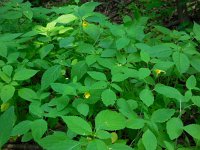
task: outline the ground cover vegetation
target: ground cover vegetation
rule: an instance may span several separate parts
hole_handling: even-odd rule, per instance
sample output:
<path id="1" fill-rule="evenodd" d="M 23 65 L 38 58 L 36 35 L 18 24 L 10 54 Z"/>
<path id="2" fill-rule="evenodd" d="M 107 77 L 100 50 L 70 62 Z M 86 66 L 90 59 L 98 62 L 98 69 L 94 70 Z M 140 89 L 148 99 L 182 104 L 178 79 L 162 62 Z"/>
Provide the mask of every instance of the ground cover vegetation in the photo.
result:
<path id="1" fill-rule="evenodd" d="M 76 0 L 73 5 L 67 5 L 60 7 L 52 7 L 48 9 L 43 7 L 32 7 L 30 2 L 19 0 L 0 1 L 0 133 L 0 149 L 7 149 L 18 144 L 18 150 L 25 143 L 35 145 L 37 149 L 58 150 L 184 150 L 200 150 L 200 117 L 199 113 L 200 101 L 200 52 L 200 25 L 194 21 L 186 30 L 171 30 L 154 22 L 149 22 L 152 18 L 144 17 L 134 4 L 133 17 L 124 15 L 118 24 L 111 22 L 109 18 L 101 13 L 94 11 L 101 4 L 97 2 L 88 2 L 81 4 Z"/>

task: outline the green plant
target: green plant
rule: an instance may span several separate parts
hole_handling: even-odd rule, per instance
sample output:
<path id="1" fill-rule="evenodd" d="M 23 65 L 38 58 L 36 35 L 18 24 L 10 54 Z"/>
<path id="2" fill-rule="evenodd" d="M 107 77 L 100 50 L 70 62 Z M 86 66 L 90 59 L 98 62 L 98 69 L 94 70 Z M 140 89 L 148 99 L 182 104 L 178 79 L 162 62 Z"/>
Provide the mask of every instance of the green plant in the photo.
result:
<path id="1" fill-rule="evenodd" d="M 138 16 L 138 19 L 132 20 L 129 16 L 124 17 L 124 23 L 119 25 L 109 22 L 105 16 L 93 10 L 100 4 L 96 2 L 86 3 L 80 6 L 67 6 L 60 8 L 45 9 L 41 8 L 31 8 L 29 4 L 14 0 L 8 3 L 3 4 L 1 11 L 1 19 L 0 46 L 0 99 L 1 110 L 0 119 L 0 147 L 7 143 L 10 138 L 19 139 L 23 142 L 34 141 L 44 149 L 52 150 L 57 149 L 61 150 L 76 149 L 96 150 L 100 149 L 127 150 L 153 150 L 166 149 L 170 150 L 199 149 L 199 132 L 200 128 L 198 115 L 193 120 L 183 117 L 188 114 L 193 115 L 195 108 L 199 111 L 199 87 L 200 55 L 198 46 L 200 41 L 200 25 L 195 23 L 192 33 L 173 31 L 157 25 L 152 29 L 146 28 L 147 18 Z M 16 6 L 21 9 L 14 10 L 22 14 L 25 5 L 29 13 L 10 19 L 4 12 L 10 12 Z M 24 19 L 24 25 L 19 21 Z"/>

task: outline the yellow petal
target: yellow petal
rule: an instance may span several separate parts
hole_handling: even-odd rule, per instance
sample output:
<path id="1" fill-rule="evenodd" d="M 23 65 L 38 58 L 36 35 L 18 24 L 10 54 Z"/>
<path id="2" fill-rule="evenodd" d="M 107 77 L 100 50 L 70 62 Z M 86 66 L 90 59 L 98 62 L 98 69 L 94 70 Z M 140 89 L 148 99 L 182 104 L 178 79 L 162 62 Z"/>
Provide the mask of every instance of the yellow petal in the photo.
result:
<path id="1" fill-rule="evenodd" d="M 89 92 L 85 92 L 84 94 L 84 98 L 88 99 L 91 95 L 90 94 Z"/>
<path id="2" fill-rule="evenodd" d="M 84 20 L 83 19 L 82 25 L 83 27 L 87 27 L 88 26 L 88 22 Z"/>
<path id="3" fill-rule="evenodd" d="M 161 73 L 166 73 L 164 70 L 156 69 L 155 68 L 155 72 L 157 76 Z"/>

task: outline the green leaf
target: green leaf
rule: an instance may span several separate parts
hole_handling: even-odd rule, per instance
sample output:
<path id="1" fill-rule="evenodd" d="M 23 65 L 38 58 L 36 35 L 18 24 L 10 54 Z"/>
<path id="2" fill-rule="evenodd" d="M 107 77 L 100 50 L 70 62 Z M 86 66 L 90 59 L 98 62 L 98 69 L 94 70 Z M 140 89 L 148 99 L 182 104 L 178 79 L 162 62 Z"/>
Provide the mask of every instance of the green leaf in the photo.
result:
<path id="1" fill-rule="evenodd" d="M 150 61 L 150 57 L 148 53 L 144 51 L 141 51 L 140 54 L 141 60 L 147 63 Z"/>
<path id="2" fill-rule="evenodd" d="M 146 130 L 142 137 L 142 143 L 143 143 L 146 150 L 156 150 L 157 146 L 157 140 L 155 135 L 148 129 L 147 132 Z"/>
<path id="3" fill-rule="evenodd" d="M 159 110 L 154 111 L 151 117 L 152 121 L 160 123 L 164 122 L 168 120 L 174 115 L 175 111 L 174 109 L 169 109 L 163 108 L 161 109 L 157 109 Z"/>
<path id="4" fill-rule="evenodd" d="M 172 118 L 167 122 L 166 126 L 167 132 L 171 140 L 173 140 L 177 138 L 182 134 L 183 130 L 183 124 L 180 118 Z"/>
<path id="5" fill-rule="evenodd" d="M 193 90 L 196 86 L 196 79 L 194 75 L 193 75 L 189 77 L 186 82 L 186 87 L 191 90 L 192 88 Z"/>
<path id="6" fill-rule="evenodd" d="M 139 96 L 141 100 L 142 100 L 144 104 L 148 106 L 148 107 L 152 105 L 154 101 L 154 97 L 152 91 L 146 88 L 147 89 L 143 89 L 140 93 Z"/>
<path id="7" fill-rule="evenodd" d="M 52 44 L 48 44 L 46 45 L 39 50 L 40 56 L 41 60 L 42 59 L 48 55 L 50 51 L 54 48 L 54 45 Z"/>
<path id="8" fill-rule="evenodd" d="M 67 84 L 57 83 L 52 83 L 51 85 L 52 89 L 60 94 L 65 95 L 76 95 L 76 91 L 75 88 Z"/>
<path id="9" fill-rule="evenodd" d="M 81 117 L 75 116 L 66 116 L 62 117 L 62 118 L 67 125 L 70 130 L 80 135 L 91 135 L 92 133 L 92 129 L 88 122 L 87 122 L 83 119 Z"/>
<path id="10" fill-rule="evenodd" d="M 72 78 L 76 76 L 77 76 L 77 80 L 79 80 L 86 74 L 88 67 L 86 63 L 84 62 L 86 61 L 81 61 L 76 64 L 72 66 L 71 73 Z"/>
<path id="11" fill-rule="evenodd" d="M 12 136 L 17 136 L 25 134 L 31 129 L 31 125 L 32 121 L 26 120 L 24 121 L 23 121 L 14 126 L 13 130 L 12 131 Z"/>
<path id="12" fill-rule="evenodd" d="M 7 75 L 10 77 L 11 77 L 13 71 L 13 67 L 10 65 L 6 65 L 2 67 L 2 71 Z"/>
<path id="13" fill-rule="evenodd" d="M 112 87 L 116 90 L 120 92 L 122 92 L 123 91 L 120 86 L 114 83 L 109 84 L 112 86 L 110 87 Z"/>
<path id="14" fill-rule="evenodd" d="M 116 95 L 111 89 L 107 89 L 103 91 L 101 95 L 102 100 L 105 105 L 105 106 L 114 105 L 115 102 L 117 98 L 116 99 Z"/>
<path id="15" fill-rule="evenodd" d="M 14 107 L 11 107 L 3 113 L 0 117 L 0 150 L 2 146 L 9 140 L 13 127 L 13 126 L 15 122 L 15 118 Z"/>
<path id="16" fill-rule="evenodd" d="M 196 124 L 192 124 L 185 126 L 183 129 L 194 138 L 200 140 L 200 134 L 199 133 L 200 129 L 200 125 Z"/>
<path id="17" fill-rule="evenodd" d="M 7 83 L 10 83 L 11 79 L 8 75 L 0 70 L 0 78 Z"/>
<path id="18" fill-rule="evenodd" d="M 82 42 L 80 42 L 77 49 L 75 50 L 80 53 L 93 54 L 95 53 L 95 49 L 93 45 L 91 44 L 86 43 Z M 93 56 L 95 56 L 94 54 Z"/>
<path id="19" fill-rule="evenodd" d="M 103 141 L 96 139 L 94 140 L 93 140 L 90 142 L 89 143 L 86 149 L 87 150 L 108 150 L 108 149 L 106 145 Z"/>
<path id="20" fill-rule="evenodd" d="M 2 101 L 4 102 L 2 103 L 5 103 L 13 97 L 15 91 L 15 87 L 11 85 L 4 85 L 1 90 L 0 96 Z"/>
<path id="21" fill-rule="evenodd" d="M 21 88 L 23 89 L 19 89 L 18 94 L 20 97 L 24 99 L 30 101 L 34 101 L 32 100 L 37 99 L 37 95 L 36 92 L 29 88 Z"/>
<path id="22" fill-rule="evenodd" d="M 95 126 L 96 130 L 101 130 L 99 129 L 112 131 L 115 130 L 119 130 L 124 129 L 126 125 L 126 121 L 125 117 L 121 114 L 117 112 L 109 110 L 104 110 L 100 112 L 99 112 L 96 117 L 95 120 Z"/>
<path id="23" fill-rule="evenodd" d="M 15 74 L 14 75 L 13 80 L 25 80 L 29 79 L 35 75 L 38 71 L 36 70 L 28 69 L 22 68 L 24 69 L 17 70 Z"/>
<path id="24" fill-rule="evenodd" d="M 103 130 L 99 130 L 94 134 L 100 139 L 110 139 L 111 138 L 111 134 L 108 132 Z"/>
<path id="25" fill-rule="evenodd" d="M 118 143 L 114 143 L 116 144 L 109 145 L 109 149 L 114 150 L 134 150 L 132 148 L 124 144 Z"/>
<path id="26" fill-rule="evenodd" d="M 129 43 L 130 41 L 131 40 L 125 37 L 121 37 L 123 38 L 119 38 L 116 42 L 117 51 L 118 50 L 119 50 L 126 47 Z"/>
<path id="27" fill-rule="evenodd" d="M 127 120 L 126 127 L 132 129 L 140 129 L 144 127 L 145 121 L 143 119 L 133 118 L 135 119 L 131 119 Z"/>
<path id="28" fill-rule="evenodd" d="M 0 56 L 5 57 L 6 57 L 8 52 L 7 47 L 4 43 L 0 43 L 1 47 L 0 45 Z"/>
<path id="29" fill-rule="evenodd" d="M 42 76 L 41 83 L 41 89 L 43 89 L 43 90 L 47 88 L 50 84 L 54 82 L 60 77 L 61 73 L 61 67 L 60 65 L 56 65 L 54 66 L 53 66 L 47 69 Z"/>
<path id="30" fill-rule="evenodd" d="M 117 101 L 118 110 L 125 116 L 128 118 L 132 118 L 136 116 L 136 114 L 133 110 L 131 105 L 133 104 L 127 102 L 131 102 L 131 100 L 128 101 L 122 98 L 119 98 Z"/>
<path id="31" fill-rule="evenodd" d="M 75 39 L 73 38 L 75 37 L 68 37 L 61 39 L 59 42 L 59 47 L 62 48 L 69 48 L 73 47 L 74 44 L 73 43 Z"/>
<path id="32" fill-rule="evenodd" d="M 113 74 L 112 77 L 112 82 L 120 82 L 126 80 L 129 76 L 127 74 L 117 73 L 115 74 Z"/>
<path id="33" fill-rule="evenodd" d="M 200 40 L 200 25 L 196 23 L 194 23 L 193 29 L 194 35 L 195 33 L 195 37 L 199 42 Z"/>
<path id="34" fill-rule="evenodd" d="M 98 26 L 94 24 L 88 24 L 88 26 L 84 27 L 83 30 L 86 34 L 88 34 L 89 37 L 95 41 L 96 41 L 101 34 L 101 28 Z"/>
<path id="35" fill-rule="evenodd" d="M 87 72 L 93 79 L 98 80 L 106 81 L 107 79 L 104 73 L 93 71 L 89 71 Z"/>
<path id="36" fill-rule="evenodd" d="M 192 99 L 192 101 L 196 106 L 200 107 L 200 96 L 192 96 L 191 101 Z"/>
<path id="37" fill-rule="evenodd" d="M 97 2 L 87 2 L 85 3 L 79 7 L 78 12 L 79 16 L 82 18 L 83 16 L 83 18 L 87 16 L 88 14 L 92 13 L 97 6 L 101 4 Z"/>
<path id="38" fill-rule="evenodd" d="M 150 56 L 153 57 L 160 57 L 158 58 L 163 57 L 169 57 L 172 53 L 173 52 L 171 48 L 166 44 L 161 44 L 153 46 L 152 46 L 149 51 L 147 48 L 146 52 L 149 53 Z M 145 49 L 144 50 L 145 52 Z"/>
<path id="39" fill-rule="evenodd" d="M 189 60 L 191 60 L 191 64 L 193 68 L 200 72 L 200 64 L 199 66 L 200 62 L 200 57 L 196 56 L 197 57 L 193 57 Z"/>
<path id="40" fill-rule="evenodd" d="M 54 21 L 58 23 L 67 24 L 71 22 L 76 20 L 77 18 L 75 15 L 71 14 L 65 14 L 67 15 L 62 15 L 58 17 L 58 18 Z"/>
<path id="41" fill-rule="evenodd" d="M 174 52 L 172 57 L 175 64 L 178 70 L 181 74 L 187 72 L 188 69 L 190 65 L 190 61 L 187 56 L 187 55 L 184 54 L 179 52 Z"/>
<path id="42" fill-rule="evenodd" d="M 180 92 L 176 89 L 172 87 L 163 85 L 164 84 L 156 84 L 155 89 L 156 92 L 170 98 L 178 99 L 176 100 L 180 101 L 183 97 Z"/>
<path id="43" fill-rule="evenodd" d="M 43 111 L 44 111 L 42 107 L 41 108 L 41 103 L 39 101 L 36 101 L 32 102 L 29 106 L 29 113 L 34 115 L 38 117 L 42 117 L 44 113 Z"/>
<path id="44" fill-rule="evenodd" d="M 39 143 L 44 149 L 51 150 L 81 150 L 81 143 L 77 141 L 71 140 L 70 140 L 64 132 L 54 132 L 53 135 L 49 135 L 44 138 L 42 138 L 39 142 Z"/>
<path id="45" fill-rule="evenodd" d="M 42 119 L 37 119 L 39 120 L 35 120 L 31 123 L 31 127 L 32 135 L 34 139 L 34 140 L 38 141 L 44 134 L 47 130 L 47 122 L 46 121 Z"/>
<path id="46" fill-rule="evenodd" d="M 95 82 L 95 83 L 91 85 L 91 89 L 105 89 L 107 87 L 108 83 L 104 81 L 99 81 Z"/>
<path id="47" fill-rule="evenodd" d="M 77 105 L 77 109 L 79 113 L 85 116 L 87 116 L 89 111 L 89 107 L 88 104 L 80 103 L 82 104 Z"/>
<path id="48" fill-rule="evenodd" d="M 28 10 L 23 11 L 24 16 L 25 16 L 30 20 L 32 20 L 33 14 L 33 13 L 30 9 L 26 9 Z"/>
<path id="49" fill-rule="evenodd" d="M 140 68 L 138 72 L 138 75 L 139 79 L 144 79 L 150 75 L 151 73 L 151 71 L 147 68 Z"/>

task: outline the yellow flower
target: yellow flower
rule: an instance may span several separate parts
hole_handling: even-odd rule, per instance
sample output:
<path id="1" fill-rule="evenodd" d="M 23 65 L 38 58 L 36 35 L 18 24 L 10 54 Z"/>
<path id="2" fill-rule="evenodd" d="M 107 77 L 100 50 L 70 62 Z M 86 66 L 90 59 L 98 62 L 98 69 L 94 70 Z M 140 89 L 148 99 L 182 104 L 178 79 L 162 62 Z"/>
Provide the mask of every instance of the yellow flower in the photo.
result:
<path id="1" fill-rule="evenodd" d="M 90 99 L 90 95 L 91 96 L 89 92 L 85 92 L 84 94 L 84 98 L 88 99 L 89 97 Z"/>
<path id="2" fill-rule="evenodd" d="M 155 69 L 156 76 L 157 76 L 161 73 L 165 73 L 163 74 L 167 73 L 163 70 L 157 69 Z"/>
<path id="3" fill-rule="evenodd" d="M 82 25 L 83 27 L 87 27 L 88 26 L 88 22 L 84 20 L 83 19 Z"/>

